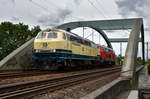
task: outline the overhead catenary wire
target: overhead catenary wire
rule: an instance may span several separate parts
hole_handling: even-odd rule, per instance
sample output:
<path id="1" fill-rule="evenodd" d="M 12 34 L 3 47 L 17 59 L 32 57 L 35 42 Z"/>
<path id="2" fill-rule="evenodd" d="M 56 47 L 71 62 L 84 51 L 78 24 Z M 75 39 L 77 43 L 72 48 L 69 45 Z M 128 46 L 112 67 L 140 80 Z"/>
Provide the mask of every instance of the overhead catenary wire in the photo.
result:
<path id="1" fill-rule="evenodd" d="M 102 7 L 103 11 L 106 10 L 105 9 L 101 3 L 100 4 L 99 0 L 94 0 L 98 3 L 97 4 L 101 5 L 99 6 Z M 108 15 L 109 19 L 110 18 L 112 17 Z M 102 3 L 102 0 L 101 1 Z M 105 11 L 105 12 L 106 12 L 107 11 Z"/>
<path id="2" fill-rule="evenodd" d="M 89 3 L 97 10 L 100 15 L 103 15 L 104 18 L 110 18 L 106 16 L 105 15 L 103 12 L 104 11 L 102 11 L 98 8 L 96 7 L 92 1 L 88 0 Z M 87 38 L 93 34 L 92 32 L 91 34 L 86 37 Z M 100 42 L 100 33 L 99 35 L 99 44 Z M 96 2 L 98 2 L 97 0 Z M 93 36 L 92 37 L 93 39 Z"/>
<path id="3" fill-rule="evenodd" d="M 100 15 L 103 15 L 104 18 L 107 18 L 107 16 L 105 16 L 105 14 L 94 5 L 94 3 L 89 0 L 87 1 L 97 10 Z M 99 44 L 100 42 L 100 33 L 99 35 Z M 91 32 L 91 35 L 88 35 L 87 38 L 93 34 Z"/>
<path id="4" fill-rule="evenodd" d="M 102 13 L 103 12 L 99 10 L 94 4 L 94 3 L 89 0 L 87 1 L 97 10 L 99 14 L 103 16 L 105 18 L 107 17 Z"/>
<path id="5" fill-rule="evenodd" d="M 103 5 L 98 1 L 100 0 L 94 0 L 98 3 L 97 4 L 101 5 L 99 6 L 102 7 L 103 11 L 104 9 Z M 111 18 L 112 20 L 112 17 L 108 15 L 107 17 L 104 13 L 104 15 L 108 18 Z M 128 30 L 123 30 L 126 31 L 128 34 L 129 30 Z M 102 0 L 101 1 L 102 3 Z"/>
<path id="6" fill-rule="evenodd" d="M 28 0 L 31 2 L 35 5 L 44 10 L 45 11 L 46 11 L 50 14 L 55 12 L 51 12 L 55 10 L 49 10 L 49 9 L 45 7 L 40 5 L 40 4 L 37 3 L 32 0 Z M 44 0 L 50 2 L 52 6 L 56 8 L 57 9 L 63 9 L 59 7 L 55 4 L 47 0 Z M 82 19 L 74 16 L 73 17 L 70 13 L 69 17 L 70 17 L 77 20 L 81 20 Z"/>
<path id="7" fill-rule="evenodd" d="M 94 0 L 102 7 L 103 11 L 104 9 L 103 5 L 98 1 L 100 0 Z M 128 30 L 123 29 L 123 31 L 127 33 L 126 36 L 130 34 L 129 32 L 131 32 L 127 29 Z M 108 15 L 109 16 L 107 17 L 112 19 L 112 17 Z M 102 0 L 100 1 L 103 2 Z"/>
<path id="8" fill-rule="evenodd" d="M 40 5 L 40 4 L 37 3 L 32 0 L 29 0 L 30 2 L 37 6 L 45 11 L 47 11 L 48 13 L 52 12 L 47 8 L 45 7 Z"/>
<path id="9" fill-rule="evenodd" d="M 52 2 L 48 0 L 44 0 L 46 1 L 50 3 L 52 3 L 50 4 L 58 9 L 62 9 L 61 8 Z M 74 19 L 79 19 L 80 20 L 84 18 L 79 18 L 74 16 L 70 14 L 70 17 Z"/>

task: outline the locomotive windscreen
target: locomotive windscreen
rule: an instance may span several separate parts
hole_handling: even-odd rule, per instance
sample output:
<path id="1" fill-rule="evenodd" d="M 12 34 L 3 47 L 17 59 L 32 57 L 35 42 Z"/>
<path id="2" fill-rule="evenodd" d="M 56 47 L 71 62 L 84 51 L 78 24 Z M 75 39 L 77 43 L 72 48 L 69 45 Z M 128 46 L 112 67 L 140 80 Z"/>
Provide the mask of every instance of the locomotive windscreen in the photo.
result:
<path id="1" fill-rule="evenodd" d="M 46 33 L 40 33 L 39 35 L 38 33 L 37 39 L 42 39 L 46 37 Z"/>

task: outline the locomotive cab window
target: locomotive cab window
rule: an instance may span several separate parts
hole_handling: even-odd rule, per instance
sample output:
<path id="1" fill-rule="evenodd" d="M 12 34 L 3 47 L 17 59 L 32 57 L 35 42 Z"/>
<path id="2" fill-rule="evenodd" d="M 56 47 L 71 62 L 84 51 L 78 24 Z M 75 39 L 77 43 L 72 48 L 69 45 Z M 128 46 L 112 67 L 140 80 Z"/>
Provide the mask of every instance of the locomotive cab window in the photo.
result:
<path id="1" fill-rule="evenodd" d="M 48 33 L 48 38 L 57 38 L 57 33 Z"/>
<path id="2" fill-rule="evenodd" d="M 78 38 L 78 43 L 83 44 L 83 43 L 81 38 Z"/>
<path id="3" fill-rule="evenodd" d="M 71 35 L 67 34 L 67 40 L 70 40 L 70 36 Z"/>
<path id="4" fill-rule="evenodd" d="M 64 32 L 63 35 L 63 39 L 66 40 L 66 36 Z"/>
<path id="5" fill-rule="evenodd" d="M 37 39 L 42 39 L 46 37 L 46 33 L 40 33 L 37 37 Z"/>
<path id="6" fill-rule="evenodd" d="M 71 41 L 76 42 L 77 42 L 77 38 L 71 35 L 70 38 Z"/>
<path id="7" fill-rule="evenodd" d="M 90 46 L 91 46 L 91 43 L 90 42 L 85 40 L 84 43 L 85 45 Z"/>

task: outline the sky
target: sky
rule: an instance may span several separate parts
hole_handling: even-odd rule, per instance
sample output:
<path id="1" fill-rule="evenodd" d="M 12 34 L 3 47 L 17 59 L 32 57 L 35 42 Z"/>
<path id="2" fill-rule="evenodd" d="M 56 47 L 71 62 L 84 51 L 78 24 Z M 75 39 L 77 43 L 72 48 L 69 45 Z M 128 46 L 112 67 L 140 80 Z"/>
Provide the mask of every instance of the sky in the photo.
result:
<path id="1" fill-rule="evenodd" d="M 144 22 L 145 34 L 145 41 L 150 41 L 150 28 L 149 30 L 150 22 L 150 14 L 148 10 L 150 9 L 150 0 L 0 0 L 0 22 L 6 21 L 10 21 L 14 23 L 16 23 L 23 22 L 23 23 L 28 25 L 31 27 L 38 25 L 43 29 L 45 29 L 49 27 L 51 28 L 64 23 L 76 21 L 99 20 L 113 19 L 130 18 L 134 18 L 138 17 L 143 18 Z M 118 32 L 118 31 L 113 32 L 111 31 L 106 31 L 108 36 L 108 37 L 112 38 L 123 37 L 128 37 L 129 35 L 129 31 L 131 30 L 123 30 Z M 101 36 L 99 42 L 99 34 L 94 32 L 94 41 L 97 43 L 105 44 L 105 42 Z M 120 49 L 119 44 L 112 44 L 114 49 L 118 55 L 119 53 L 120 55 Z M 85 36 L 89 38 L 87 39 L 92 39 L 92 37 L 88 36 L 93 31 L 90 29 L 85 29 Z M 82 36 L 82 32 L 81 34 L 82 29 L 80 28 L 73 31 L 74 32 L 78 32 L 78 34 Z M 128 44 L 123 43 L 123 54 L 125 53 L 126 45 Z M 139 49 L 139 53 L 141 51 L 140 47 Z"/>

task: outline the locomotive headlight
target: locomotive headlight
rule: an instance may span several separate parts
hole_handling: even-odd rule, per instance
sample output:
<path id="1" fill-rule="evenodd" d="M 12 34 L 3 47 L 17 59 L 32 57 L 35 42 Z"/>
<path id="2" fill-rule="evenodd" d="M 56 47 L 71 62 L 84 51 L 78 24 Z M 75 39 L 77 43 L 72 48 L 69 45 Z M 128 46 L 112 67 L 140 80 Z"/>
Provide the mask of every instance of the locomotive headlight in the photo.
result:
<path id="1" fill-rule="evenodd" d="M 35 51 L 36 52 L 38 52 L 37 48 Z"/>
<path id="2" fill-rule="evenodd" d="M 56 49 L 53 49 L 53 52 L 56 52 Z"/>
<path id="3" fill-rule="evenodd" d="M 36 49 L 36 52 L 40 52 L 40 50 L 38 49 Z"/>
<path id="4" fill-rule="evenodd" d="M 50 49 L 49 52 L 56 52 L 56 49 Z"/>

